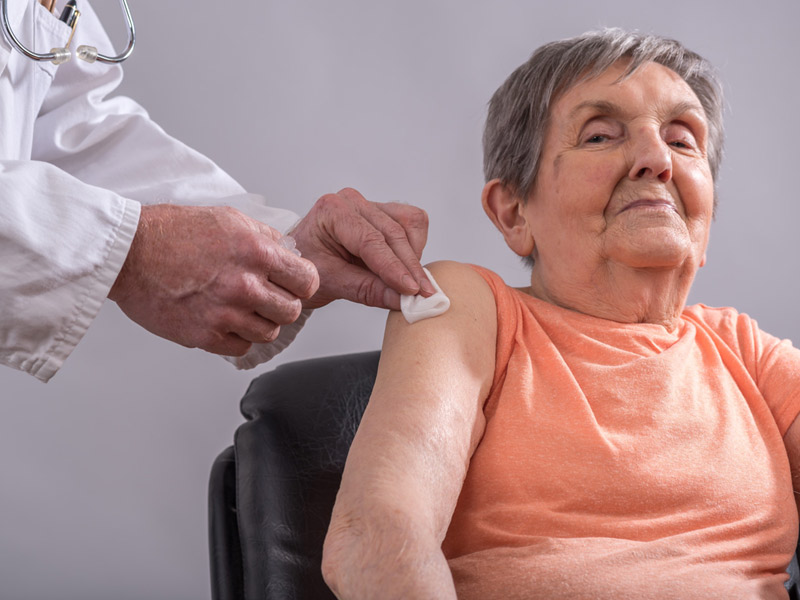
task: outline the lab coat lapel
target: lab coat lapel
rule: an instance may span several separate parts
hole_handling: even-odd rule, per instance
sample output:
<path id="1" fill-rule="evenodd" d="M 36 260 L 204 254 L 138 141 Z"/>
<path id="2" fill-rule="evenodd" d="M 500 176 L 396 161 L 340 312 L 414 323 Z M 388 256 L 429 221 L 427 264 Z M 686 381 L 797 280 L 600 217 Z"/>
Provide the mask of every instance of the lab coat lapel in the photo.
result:
<path id="1" fill-rule="evenodd" d="M 32 5 L 38 0 L 1 0 L 7 3 L 7 7 L 9 24 L 13 31 L 19 31 L 19 26 L 26 11 L 33 12 L 30 10 L 36 7 Z M 0 76 L 3 73 L 8 63 L 9 57 L 13 50 L 5 38 L 5 35 L 0 32 Z"/>

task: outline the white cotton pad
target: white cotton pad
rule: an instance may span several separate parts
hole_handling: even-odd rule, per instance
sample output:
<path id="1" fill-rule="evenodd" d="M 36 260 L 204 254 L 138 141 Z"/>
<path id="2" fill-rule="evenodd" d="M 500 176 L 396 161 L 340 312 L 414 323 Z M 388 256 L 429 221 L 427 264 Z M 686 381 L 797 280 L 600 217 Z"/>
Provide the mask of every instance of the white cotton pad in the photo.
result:
<path id="1" fill-rule="evenodd" d="M 429 270 L 424 268 L 425 273 L 437 292 L 431 296 L 426 298 L 421 295 L 401 295 L 401 311 L 407 322 L 411 323 L 428 318 L 437 316 L 447 311 L 450 306 L 450 300 L 444 293 L 432 276 Z"/>

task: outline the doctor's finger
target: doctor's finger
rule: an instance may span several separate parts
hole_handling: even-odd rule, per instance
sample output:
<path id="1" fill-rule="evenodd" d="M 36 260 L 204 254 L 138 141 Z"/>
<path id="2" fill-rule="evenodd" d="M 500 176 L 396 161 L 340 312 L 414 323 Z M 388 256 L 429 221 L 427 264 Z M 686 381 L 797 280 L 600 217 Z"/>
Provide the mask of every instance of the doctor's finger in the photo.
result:
<path id="1" fill-rule="evenodd" d="M 249 314 L 240 314 L 236 320 L 230 324 L 231 328 L 230 333 L 251 343 L 269 343 L 277 339 L 280 332 L 280 325 L 255 313 Z"/>
<path id="2" fill-rule="evenodd" d="M 220 336 L 217 336 L 215 340 L 207 343 L 198 345 L 197 347 L 208 352 L 225 356 L 244 356 L 252 346 L 252 342 L 246 340 L 234 332 L 230 332 Z"/>
<path id="3" fill-rule="evenodd" d="M 286 325 L 294 322 L 299 317 L 302 310 L 301 300 L 283 288 L 271 282 L 267 282 L 264 286 L 261 294 L 254 306 L 254 312 L 264 318 L 278 325 Z"/>
<path id="4" fill-rule="evenodd" d="M 423 209 L 407 204 L 390 202 L 379 205 L 381 209 L 404 228 L 408 240 L 417 257 L 421 258 L 425 246 L 427 242 L 429 223 L 428 215 Z"/>
<path id="5" fill-rule="evenodd" d="M 385 236 L 387 243 L 395 254 L 410 272 L 419 286 L 419 292 L 426 297 L 436 292 L 419 262 L 427 239 L 428 221 L 427 214 L 419 208 L 395 203 L 386 204 L 373 204 L 374 209 L 372 222 Z M 402 236 L 397 229 L 398 224 L 402 230 Z"/>
<path id="6" fill-rule="evenodd" d="M 354 209 L 349 216 L 361 216 L 376 228 L 384 237 L 385 243 L 391 250 L 394 257 L 388 256 L 388 270 L 383 270 L 380 266 L 381 256 L 383 248 L 379 245 L 367 246 L 360 258 L 387 283 L 397 291 L 403 293 L 414 293 L 418 291 L 428 296 L 435 292 L 422 268 L 419 260 L 427 240 L 428 218 L 426 211 L 414 206 L 397 203 L 377 203 L 367 201 L 358 191 L 351 188 L 345 188 L 337 194 L 349 200 Z M 416 289 L 406 280 L 407 287 L 397 282 L 405 275 L 410 275 L 416 281 Z M 406 269 L 405 274 L 392 259 L 396 257 Z"/>
<path id="7" fill-rule="evenodd" d="M 364 264 L 394 290 L 402 294 L 411 294 L 422 293 L 430 296 L 434 291 L 423 270 L 418 257 L 407 236 L 404 227 L 381 209 L 382 205 L 372 205 L 361 210 L 362 220 L 352 225 L 359 228 L 354 234 L 361 236 L 357 243 L 357 254 Z M 348 242 L 343 241 L 346 247 Z"/>
<path id="8" fill-rule="evenodd" d="M 271 281 L 298 298 L 310 298 L 317 290 L 319 286 L 319 276 L 316 268 L 312 262 L 299 256 L 288 249 L 280 245 L 279 241 L 271 237 L 273 230 L 265 225 L 270 231 L 269 236 L 265 236 L 255 257 L 254 266 Z"/>
<path id="9" fill-rule="evenodd" d="M 226 308 L 221 313 L 221 327 L 226 331 L 228 321 L 240 314 L 258 313 L 280 325 L 292 323 L 299 317 L 302 307 L 300 298 L 270 280 L 270 274 L 265 272 L 254 272 L 250 269 L 237 272 L 228 272 L 218 278 L 217 298 L 220 304 Z"/>
<path id="10" fill-rule="evenodd" d="M 326 281 L 326 292 L 335 298 L 340 298 L 368 306 L 383 308 L 393 310 L 400 310 L 400 294 L 389 286 L 376 275 L 367 269 L 354 264 L 345 263 L 337 265 L 336 276 Z"/>

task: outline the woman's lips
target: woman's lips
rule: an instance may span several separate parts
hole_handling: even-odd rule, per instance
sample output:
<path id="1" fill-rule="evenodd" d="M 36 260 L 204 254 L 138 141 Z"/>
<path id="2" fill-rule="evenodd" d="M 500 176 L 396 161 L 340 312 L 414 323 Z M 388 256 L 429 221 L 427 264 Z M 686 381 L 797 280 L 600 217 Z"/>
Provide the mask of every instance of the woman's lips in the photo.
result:
<path id="1" fill-rule="evenodd" d="M 628 204 L 619 212 L 621 213 L 633 208 L 647 207 L 658 208 L 667 208 L 677 212 L 675 205 L 671 201 L 662 199 L 639 199 Z"/>

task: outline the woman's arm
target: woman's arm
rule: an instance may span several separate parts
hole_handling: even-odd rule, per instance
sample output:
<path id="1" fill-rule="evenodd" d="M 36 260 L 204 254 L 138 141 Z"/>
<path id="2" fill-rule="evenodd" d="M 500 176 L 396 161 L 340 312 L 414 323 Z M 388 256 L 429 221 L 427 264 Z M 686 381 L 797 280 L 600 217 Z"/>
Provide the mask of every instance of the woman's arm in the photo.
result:
<path id="1" fill-rule="evenodd" d="M 497 322 L 494 297 L 487 283 L 472 268 L 456 263 L 436 263 L 429 268 L 452 303 L 445 315 L 408 325 L 398 312 L 389 316 L 377 379 L 367 410 L 351 447 L 324 548 L 323 576 L 339 599 L 374 598 L 456 598 L 452 578 L 441 548 L 474 448 L 483 433 L 482 405 L 490 390 L 494 372 Z"/>
<path id="2" fill-rule="evenodd" d="M 792 423 L 784 436 L 784 440 L 790 465 L 793 485 L 795 492 L 795 499 L 798 506 L 798 510 L 800 513 L 800 417 L 797 417 Z"/>

